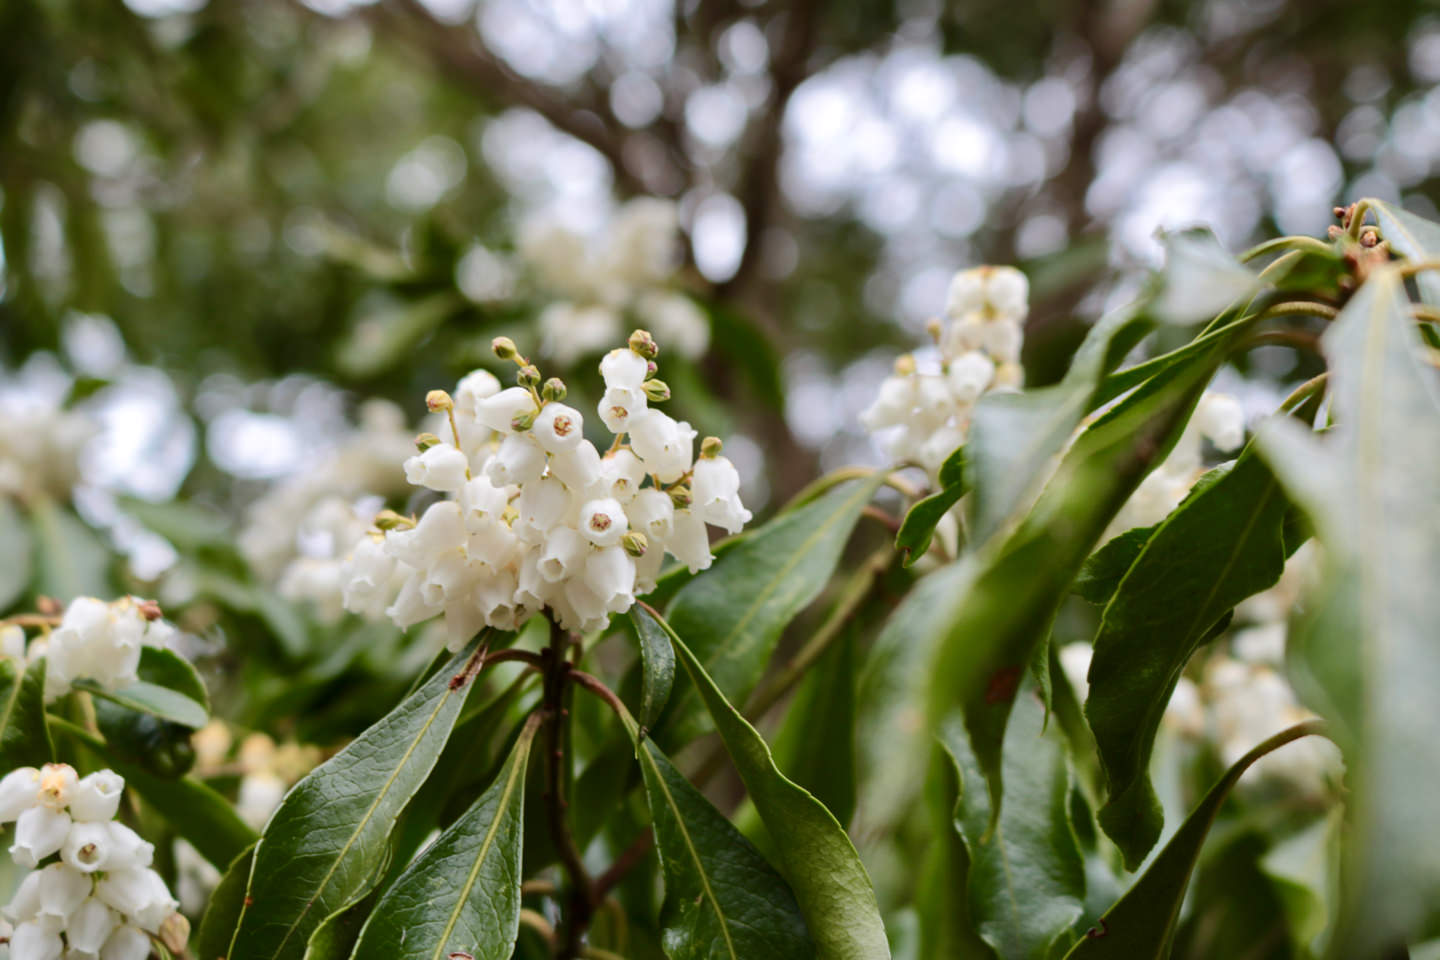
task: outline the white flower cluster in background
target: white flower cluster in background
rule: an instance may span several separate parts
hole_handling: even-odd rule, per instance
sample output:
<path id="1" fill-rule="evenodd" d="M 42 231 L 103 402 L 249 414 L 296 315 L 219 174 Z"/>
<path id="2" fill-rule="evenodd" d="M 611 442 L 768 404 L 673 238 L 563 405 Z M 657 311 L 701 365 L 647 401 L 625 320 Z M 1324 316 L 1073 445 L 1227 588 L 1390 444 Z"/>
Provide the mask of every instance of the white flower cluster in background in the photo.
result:
<path id="1" fill-rule="evenodd" d="M 462 380 L 453 396 L 434 390 L 426 402 L 451 416 L 450 440 L 422 434 L 417 443 L 422 451 L 405 462 L 405 474 L 413 483 L 446 495 L 414 519 L 382 513 L 377 531 L 356 547 L 349 561 L 345 598 L 347 610 L 366 610 L 386 601 L 388 615 L 403 628 L 443 614 L 452 647 L 458 649 L 483 626 L 513 630 L 533 614 L 547 608 L 565 630 L 596 630 L 654 587 L 666 551 L 694 572 L 712 562 L 706 523 L 737 533 L 750 518 L 739 497 L 739 476 L 715 438 L 707 438 L 695 459 L 696 430 L 650 405 L 668 398 L 670 388 L 655 378 L 657 346 L 648 332 L 636 330 L 628 347 L 610 351 L 599 364 L 606 388 L 597 413 L 615 439 L 603 457 L 583 434 L 584 415 L 562 402 L 566 387 L 557 379 L 540 383 L 540 374 L 504 337 L 496 341 L 496 354 L 519 365 L 518 386 L 502 390 L 493 375 L 478 370 Z M 398 576 L 399 595 L 390 593 Z"/>
<path id="2" fill-rule="evenodd" d="M 41 495 L 61 501 L 68 500 L 79 476 L 79 459 L 82 450 L 98 431 L 98 425 L 84 413 L 63 408 L 60 397 L 27 388 L 17 378 L 12 384 L 9 373 L 0 370 L 0 495 L 28 499 Z"/>
<path id="3" fill-rule="evenodd" d="M 622 205 L 600 236 L 590 241 L 552 220 L 535 220 L 521 226 L 518 252 L 539 285 L 562 298 L 543 309 L 538 320 L 545 354 L 567 370 L 582 358 L 604 350 L 622 337 L 627 313 L 679 355 L 692 359 L 701 356 L 709 346 L 710 330 L 706 316 L 693 300 L 673 289 L 681 240 L 676 205 L 668 200 L 640 196 Z"/>
<path id="4" fill-rule="evenodd" d="M 1235 398 L 1227 394 L 1207 391 L 1200 399 L 1190 420 L 1167 458 L 1143 480 L 1112 522 L 1109 536 L 1136 527 L 1149 526 L 1160 522 L 1181 503 L 1205 470 L 1201 440 L 1208 440 L 1218 450 L 1224 453 L 1236 451 L 1244 444 L 1245 422 L 1243 408 Z"/>
<path id="5" fill-rule="evenodd" d="M 382 498 L 371 496 L 350 500 L 336 495 L 316 501 L 301 522 L 296 533 L 296 554 L 281 572 L 275 587 L 282 596 L 308 604 L 320 622 L 335 623 L 345 612 L 343 597 L 345 560 L 357 544 L 367 536 L 376 514 L 383 506 Z M 383 608 L 357 611 L 374 620 L 383 616 Z"/>
<path id="6" fill-rule="evenodd" d="M 399 464 L 413 448 L 413 435 L 401 410 L 390 402 L 371 400 L 360 407 L 357 428 L 296 473 L 284 479 L 249 506 L 237 543 L 243 556 L 262 579 L 275 583 L 287 578 L 303 583 L 305 572 L 290 573 L 287 568 L 299 557 L 318 555 L 322 558 L 344 555 L 355 541 L 336 545 L 326 542 L 325 532 L 334 532 L 333 512 L 319 505 L 331 501 L 353 503 L 369 496 L 385 497 L 403 493 L 407 486 Z"/>
<path id="7" fill-rule="evenodd" d="M 0 655 L 17 657 L 30 662 L 42 657 L 46 658 L 45 695 L 48 702 L 70 693 L 74 681 L 88 679 L 108 690 L 118 690 L 137 682 L 142 646 L 168 647 L 172 645 L 177 632 L 174 626 L 161 618 L 160 608 L 154 602 L 127 596 L 109 603 L 90 597 L 78 597 L 68 605 L 58 626 L 46 635 L 31 640 L 27 646 L 23 628 L 12 623 L 0 627 Z"/>
<path id="8" fill-rule="evenodd" d="M 877 399 L 860 415 L 863 426 L 872 433 L 882 433 L 887 452 L 898 462 L 916 462 L 934 477 L 946 458 L 965 442 L 973 407 L 981 395 L 990 390 L 1019 389 L 1024 377 L 1018 360 L 1023 339 L 1023 324 L 1028 311 L 1028 282 L 1024 274 L 1011 266 L 984 266 L 959 272 L 950 283 L 945 323 L 933 322 L 931 328 L 940 356 L 939 370 L 922 371 L 914 356 L 902 356 L 896 363 L 895 372 L 883 381 Z"/>
<path id="9" fill-rule="evenodd" d="M 51 763 L 42 768 L 25 767 L 11 771 L 0 780 L 0 823 L 15 822 L 14 841 L 8 851 L 16 864 L 28 870 L 3 913 L 12 927 L 9 946 L 9 960 L 145 960 L 151 953 L 153 935 L 175 953 L 183 951 L 189 928 L 162 877 L 151 867 L 154 847 L 115 818 L 124 786 L 123 778 L 107 769 L 80 778 L 71 766 Z"/>

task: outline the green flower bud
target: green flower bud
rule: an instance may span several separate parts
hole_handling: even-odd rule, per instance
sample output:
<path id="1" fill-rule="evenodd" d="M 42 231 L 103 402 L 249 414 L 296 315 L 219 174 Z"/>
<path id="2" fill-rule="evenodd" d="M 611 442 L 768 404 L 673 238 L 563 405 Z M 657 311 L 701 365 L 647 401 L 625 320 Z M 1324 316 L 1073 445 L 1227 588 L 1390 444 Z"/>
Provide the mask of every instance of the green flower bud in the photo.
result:
<path id="1" fill-rule="evenodd" d="M 692 493 L 689 487 L 682 483 L 678 483 L 666 490 L 675 508 L 680 509 L 685 509 L 691 506 L 693 499 Z"/>
<path id="2" fill-rule="evenodd" d="M 707 459 L 713 458 L 719 455 L 723 448 L 722 442 L 718 437 L 708 436 L 702 442 L 700 456 Z"/>
<path id="3" fill-rule="evenodd" d="M 451 397 L 445 390 L 430 390 L 426 396 L 426 404 L 429 411 L 433 412 L 448 411 L 452 409 L 454 405 Z"/>
<path id="4" fill-rule="evenodd" d="M 377 514 L 374 521 L 376 527 L 383 531 L 395 529 L 407 529 L 412 528 L 416 525 L 414 519 L 400 514 L 393 510 L 386 509 Z"/>
<path id="5" fill-rule="evenodd" d="M 627 554 L 636 558 L 642 557 L 648 547 L 648 540 L 643 533 L 636 531 L 629 531 L 622 539 L 621 543 Z"/>
<path id="6" fill-rule="evenodd" d="M 541 382 L 541 374 L 537 367 L 529 363 L 522 365 L 517 373 L 517 382 L 520 386 L 532 389 L 539 386 Z"/>
<path id="7" fill-rule="evenodd" d="M 515 416 L 512 420 L 511 425 L 512 429 L 517 432 L 524 432 L 529 430 L 533 427 L 538 411 L 532 410 Z"/>
<path id="8" fill-rule="evenodd" d="M 647 330 L 637 329 L 629 336 L 628 345 L 632 351 L 649 360 L 653 360 L 658 356 L 659 348 L 652 336 Z"/>
<path id="9" fill-rule="evenodd" d="M 501 336 L 493 339 L 492 344 L 492 349 L 497 357 L 502 360 L 519 361 L 520 357 L 515 344 L 510 338 Z"/>
<path id="10" fill-rule="evenodd" d="M 415 444 L 418 450 L 422 453 L 430 448 L 442 443 L 436 435 L 432 433 L 425 432 L 418 435 L 415 439 Z"/>
<path id="11" fill-rule="evenodd" d="M 564 383 L 558 378 L 552 378 L 545 381 L 542 388 L 542 398 L 546 401 L 561 401 L 567 396 L 567 389 Z"/>
<path id="12" fill-rule="evenodd" d="M 671 390 L 665 382 L 657 379 L 652 379 L 644 382 L 642 388 L 650 402 L 661 402 L 671 398 Z"/>

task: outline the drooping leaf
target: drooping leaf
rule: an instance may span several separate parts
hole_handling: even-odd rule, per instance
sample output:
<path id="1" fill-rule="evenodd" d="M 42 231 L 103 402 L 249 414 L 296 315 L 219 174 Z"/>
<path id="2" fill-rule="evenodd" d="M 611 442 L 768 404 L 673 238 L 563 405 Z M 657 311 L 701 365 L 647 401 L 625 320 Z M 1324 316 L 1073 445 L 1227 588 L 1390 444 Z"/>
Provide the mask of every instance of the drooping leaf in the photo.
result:
<path id="1" fill-rule="evenodd" d="M 639 646 L 642 668 L 641 702 L 638 719 L 642 728 L 647 730 L 656 723 L 669 698 L 675 676 L 675 658 L 667 635 L 643 606 L 637 605 L 630 609 L 629 617 Z"/>
<path id="2" fill-rule="evenodd" d="M 1111 539 L 1084 562 L 1072 585 L 1072 591 L 1090 603 L 1102 607 L 1109 603 L 1121 581 L 1140 555 L 1156 529 L 1157 525 L 1129 529 Z"/>
<path id="3" fill-rule="evenodd" d="M 990 786 L 992 817 L 1001 810 L 1001 745 L 1011 706 L 1025 670 L 1032 666 L 1071 583 L 1106 527 L 1152 467 L 1163 459 L 1183 429 L 1197 400 L 1224 355 L 1225 341 L 1203 356 L 1173 368 L 1143 385 L 1099 418 L 1077 438 L 1031 510 L 1010 533 L 989 542 L 956 564 L 955 585 L 942 619 L 942 636 L 932 674 L 929 714 L 932 724 L 947 720 L 957 706 L 962 712 L 976 759 Z"/>
<path id="4" fill-rule="evenodd" d="M 34 587 L 37 593 L 52 597 L 65 604 L 79 596 L 109 597 L 112 593 L 109 573 L 110 557 L 106 548 L 95 532 L 68 509 L 43 497 L 31 501 L 33 526 L 38 564 Z"/>
<path id="5" fill-rule="evenodd" d="M 61 729 L 125 779 L 126 785 L 165 818 L 169 824 L 203 856 L 219 869 L 228 866 L 242 852 L 256 841 L 256 833 L 241 820 L 231 804 L 207 785 L 190 777 L 170 778 L 155 775 L 132 760 L 119 754 L 109 745 L 80 728 L 61 720 L 52 719 L 51 723 Z"/>
<path id="6" fill-rule="evenodd" d="M 878 474 L 870 479 L 845 484 L 796 509 L 781 514 L 715 561 L 712 568 L 689 582 L 678 592 L 667 613 L 672 627 L 692 642 L 695 653 L 726 698 L 742 702 L 756 686 L 785 626 L 819 594 L 832 575 L 864 505 L 868 503 L 883 478 Z M 697 695 L 691 684 L 680 682 L 656 734 L 667 745 L 681 745 L 708 728 L 698 710 Z"/>
<path id="7" fill-rule="evenodd" d="M 664 948 L 671 960 L 802 960 L 817 955 L 793 892 L 747 839 L 672 765 L 650 737 L 638 741 L 638 755 L 655 830 L 656 843 L 665 882 L 666 899 L 661 918 Z"/>
<path id="8" fill-rule="evenodd" d="M 1100 824 L 1121 849 L 1128 869 L 1136 869 L 1159 837 L 1164 817 L 1148 777 L 1149 761 L 1161 716 L 1189 659 L 1215 624 L 1242 600 L 1277 583 L 1283 571 L 1287 554 L 1282 531 L 1290 503 L 1264 461 L 1249 447 L 1232 467 L 1212 471 L 1207 481 L 1156 528 L 1106 606 L 1094 643 L 1085 713 L 1095 737 L 1109 792 L 1099 815 Z"/>
<path id="9" fill-rule="evenodd" d="M 439 960 L 461 954 L 477 960 L 506 960 L 513 950 L 519 925 L 524 776 L 536 723 L 526 723 L 498 777 L 476 802 L 406 869 L 381 898 L 364 927 L 355 954 L 356 960 L 387 960 L 400 956 Z"/>
<path id="10" fill-rule="evenodd" d="M 672 632 L 671 639 L 679 659 L 704 702 L 777 851 L 783 871 L 799 904 L 820 960 L 854 960 L 889 957 L 887 941 L 876 898 L 867 873 L 846 832 L 828 809 L 806 790 L 786 778 L 776 767 L 767 744 L 743 716 L 730 704 L 683 641 Z"/>
<path id="11" fill-rule="evenodd" d="M 218 884 L 210 895 L 191 949 L 195 957 L 210 960 L 225 957 L 243 908 L 247 885 L 253 862 L 253 845 L 247 848 L 226 867 Z"/>
<path id="12" fill-rule="evenodd" d="M 774 754 L 777 765 L 787 777 L 816 797 L 843 827 L 849 824 L 855 809 L 856 790 L 855 630 L 853 625 L 844 631 L 808 670 L 786 712 L 785 721 L 774 739 Z"/>
<path id="13" fill-rule="evenodd" d="M 1433 587 L 1440 570 L 1440 443 L 1433 442 L 1440 415 L 1440 383 L 1422 361 L 1400 276 L 1391 269 L 1374 271 L 1323 336 L 1322 345 L 1330 367 L 1332 428 L 1320 439 L 1289 419 L 1261 423 L 1259 446 L 1287 490 L 1307 514 L 1324 549 L 1323 579 L 1290 642 L 1293 673 L 1301 698 L 1330 720 L 1346 759 L 1348 794 L 1342 901 L 1331 951 L 1337 957 L 1369 956 L 1440 932 L 1440 817 L 1428 797 L 1440 788 L 1440 742 L 1425 711 L 1440 683 L 1440 647 L 1434 643 L 1440 596 Z"/>
<path id="14" fill-rule="evenodd" d="M 1038 695 L 1020 696 L 1006 738 L 1003 769 L 1007 790 L 1006 804 L 992 830 L 988 793 L 961 722 L 946 723 L 938 737 L 953 759 L 961 782 L 953 824 L 963 838 L 968 855 L 968 907 L 978 932 L 1002 960 L 1046 960 L 1055 944 L 1081 915 L 1086 889 L 1085 864 L 1069 819 L 1070 774 L 1064 743 L 1057 731 L 1045 729 L 1046 709 Z"/>
<path id="15" fill-rule="evenodd" d="M 1391 250 L 1412 261 L 1440 262 L 1440 225 L 1384 201 L 1369 198 L 1361 202 L 1374 209 L 1381 234 Z M 1428 269 L 1416 274 L 1416 284 L 1424 301 L 1433 306 L 1440 306 L 1440 270 Z"/>
<path id="16" fill-rule="evenodd" d="M 1164 960 L 1168 957 L 1186 889 L 1212 823 L 1231 789 L 1250 765 L 1266 754 L 1304 736 L 1319 733 L 1323 724 L 1313 720 L 1289 728 L 1267 739 L 1237 761 L 1210 790 L 1144 872 L 1117 903 L 1066 953 L 1066 960 Z"/>
<path id="17" fill-rule="evenodd" d="M 142 680 L 118 690 L 108 690 L 99 684 L 88 680 L 72 681 L 73 688 L 87 691 L 93 696 L 104 699 L 133 711 L 194 729 L 204 726 L 208 721 L 208 714 L 204 707 L 189 697 L 163 686 Z"/>
<path id="18" fill-rule="evenodd" d="M 0 557 L 6 558 L 0 565 L 0 613 L 7 611 L 23 596 L 29 587 L 34 574 L 33 556 L 34 548 L 29 523 L 8 497 L 0 500 Z"/>
<path id="19" fill-rule="evenodd" d="M 37 767 L 54 760 L 54 752 L 46 722 L 44 703 L 44 676 L 47 662 L 41 657 L 27 666 L 24 661 L 13 657 L 0 657 L 0 768 L 6 771 L 25 766 Z"/>
<path id="20" fill-rule="evenodd" d="M 936 528 L 946 513 L 952 509 L 969 490 L 965 467 L 964 447 L 951 454 L 942 465 L 938 475 L 941 490 L 916 502 L 907 513 L 896 536 L 896 549 L 903 551 L 905 565 L 911 565 L 923 556 L 928 550 Z"/>
<path id="21" fill-rule="evenodd" d="M 476 645 L 476 640 L 407 699 L 336 755 L 296 784 L 270 820 L 256 850 L 246 905 L 226 960 L 301 957 L 309 937 L 324 919 L 364 896 L 377 881 L 387 855 L 387 842 L 397 817 L 427 777 L 449 737 L 470 687 L 451 684 Z"/>

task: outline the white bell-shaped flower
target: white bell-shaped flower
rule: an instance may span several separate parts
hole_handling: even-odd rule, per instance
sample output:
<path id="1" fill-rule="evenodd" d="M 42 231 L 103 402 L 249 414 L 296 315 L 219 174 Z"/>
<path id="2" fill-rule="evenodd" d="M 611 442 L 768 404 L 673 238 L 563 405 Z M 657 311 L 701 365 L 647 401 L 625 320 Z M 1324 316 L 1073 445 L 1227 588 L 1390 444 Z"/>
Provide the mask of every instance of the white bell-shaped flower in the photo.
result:
<path id="1" fill-rule="evenodd" d="M 538 572 L 548 583 L 559 583 L 575 572 L 582 563 L 586 547 L 584 538 L 573 528 L 562 526 L 550 530 L 546 538 L 538 563 Z"/>
<path id="2" fill-rule="evenodd" d="M 627 347 L 610 350 L 602 359 L 599 368 L 606 388 L 620 388 L 639 389 L 648 375 L 648 361 Z"/>
<path id="3" fill-rule="evenodd" d="M 100 900 L 89 896 L 73 913 L 66 924 L 65 935 L 70 951 L 98 957 L 104 945 L 119 924 L 120 918 Z"/>
<path id="4" fill-rule="evenodd" d="M 52 929 L 51 925 L 31 921 L 18 924 L 10 937 L 9 956 L 14 960 L 60 960 L 64 952 L 64 945 L 58 929 Z"/>
<path id="5" fill-rule="evenodd" d="M 630 449 L 621 449 L 606 455 L 601 462 L 601 495 L 612 498 L 622 503 L 629 503 L 639 492 L 646 476 L 645 465 Z"/>
<path id="6" fill-rule="evenodd" d="M 532 530 L 544 534 L 563 520 L 571 505 L 571 493 L 561 481 L 554 477 L 546 477 L 526 485 L 522 490 L 517 504 L 520 522 Z"/>
<path id="7" fill-rule="evenodd" d="M 127 924 L 115 929 L 106 941 L 100 953 L 100 960 L 145 960 L 150 956 L 151 942 L 146 933 L 135 926 Z"/>
<path id="8" fill-rule="evenodd" d="M 1211 441 L 1218 450 L 1228 453 L 1237 449 L 1244 443 L 1245 421 L 1243 408 L 1235 398 L 1227 394 L 1211 392 L 1205 392 L 1197 404 L 1193 418 L 1202 435 Z"/>
<path id="9" fill-rule="evenodd" d="M 443 553 L 462 548 L 465 542 L 466 530 L 460 505 L 455 501 L 441 501 L 430 506 L 420 518 L 415 527 L 407 530 L 392 531 L 386 539 L 387 550 L 393 557 L 418 569 L 424 569 Z"/>
<path id="10" fill-rule="evenodd" d="M 985 354 L 979 351 L 970 350 L 960 355 L 950 362 L 946 374 L 948 384 L 956 403 L 965 406 L 972 405 L 991 384 L 995 373 L 995 363 Z"/>
<path id="11" fill-rule="evenodd" d="M 590 586 L 584 577 L 572 577 L 565 582 L 563 594 L 566 601 L 574 615 L 574 622 L 562 625 L 569 629 L 581 632 L 597 629 L 604 625 L 608 613 L 607 598 L 600 595 Z"/>
<path id="12" fill-rule="evenodd" d="M 502 388 L 501 383 L 495 375 L 484 369 L 476 369 L 460 380 L 453 395 L 456 412 L 465 414 L 478 420 L 480 402 L 498 394 Z"/>
<path id="13" fill-rule="evenodd" d="M 669 552 L 693 573 L 708 568 L 713 560 L 709 545 L 709 538 L 704 522 L 699 516 L 688 510 L 675 511 L 674 520 L 674 532 L 666 545 Z"/>
<path id="14" fill-rule="evenodd" d="M 546 403 L 535 420 L 531 432 L 537 442 L 547 453 L 556 454 L 570 450 L 583 440 L 583 417 L 578 410 L 556 401 Z"/>
<path id="15" fill-rule="evenodd" d="M 478 476 L 467 482 L 462 490 L 460 498 L 467 525 L 482 520 L 498 520 L 503 514 L 509 502 L 509 495 L 504 487 L 495 485 L 487 476 Z"/>
<path id="16" fill-rule="evenodd" d="M 81 872 L 91 873 L 107 866 L 111 851 L 111 836 L 108 823 L 77 822 L 72 824 L 60 851 L 63 862 Z"/>
<path id="17" fill-rule="evenodd" d="M 691 483 L 693 503 L 692 508 L 706 523 L 721 527 L 731 533 L 737 533 L 751 518 L 751 512 L 744 507 L 739 496 L 740 477 L 732 462 L 723 456 L 701 457 L 695 464 Z"/>
<path id="18" fill-rule="evenodd" d="M 285 781 L 275 773 L 266 771 L 253 771 L 241 779 L 237 794 L 236 809 L 241 818 L 254 829 L 261 830 L 284 798 L 287 788 Z"/>
<path id="19" fill-rule="evenodd" d="M 5 918 L 16 923 L 35 917 L 40 914 L 41 908 L 40 888 L 43 871 L 31 871 L 24 874 L 11 899 L 3 911 Z"/>
<path id="20" fill-rule="evenodd" d="M 860 414 L 860 420 L 867 429 L 873 431 L 904 424 L 909 420 L 917 402 L 915 377 L 895 374 L 882 381 L 877 397 L 867 409 Z"/>
<path id="21" fill-rule="evenodd" d="M 178 908 L 178 901 L 174 900 L 160 875 L 151 868 L 108 872 L 95 886 L 95 895 L 104 903 L 123 914 L 137 926 L 151 933 L 157 932 L 161 923 Z"/>
<path id="22" fill-rule="evenodd" d="M 999 320 L 988 323 L 983 329 L 981 347 L 999 364 L 1011 364 L 1018 363 L 1023 342 L 1023 329 L 1018 321 L 1006 320 Z"/>
<path id="23" fill-rule="evenodd" d="M 1029 286 L 1027 277 L 1019 270 L 1010 266 L 996 266 L 982 269 L 988 271 L 985 288 L 985 296 L 989 309 L 1001 316 L 1009 318 L 1022 319 L 1028 311 Z"/>
<path id="24" fill-rule="evenodd" d="M 611 386 L 606 389 L 597 407 L 600 418 L 606 427 L 613 433 L 619 434 L 628 432 L 633 418 L 648 408 L 648 400 L 642 389 L 638 387 Z"/>
<path id="25" fill-rule="evenodd" d="M 105 869 L 109 870 L 130 869 L 148 867 L 153 863 L 154 846 L 129 827 L 117 821 L 112 821 L 104 825 L 109 833 L 109 852 L 105 864 Z"/>
<path id="26" fill-rule="evenodd" d="M 459 491 L 466 484 L 469 461 L 459 449 L 447 443 L 439 443 L 406 460 L 404 464 L 404 470 L 407 482 L 441 492 L 453 493 Z"/>
<path id="27" fill-rule="evenodd" d="M 497 487 L 526 484 L 540 478 L 546 466 L 545 451 L 527 434 L 513 434 L 502 441 L 495 454 L 486 463 L 484 470 L 485 476 Z"/>
<path id="28" fill-rule="evenodd" d="M 413 572 L 400 588 L 393 603 L 385 609 L 386 615 L 403 631 L 442 612 L 440 608 L 426 601 L 422 593 L 425 576 L 418 570 Z"/>
<path id="29" fill-rule="evenodd" d="M 650 408 L 632 419 L 630 435 L 632 449 L 643 462 L 647 470 L 664 483 L 674 483 L 690 468 L 696 431 L 687 423 L 676 421 L 660 410 Z"/>
<path id="30" fill-rule="evenodd" d="M 69 804 L 70 816 L 77 821 L 108 821 L 113 819 L 118 809 L 124 785 L 124 779 L 109 769 L 92 773 L 79 780 L 72 793 Z"/>
<path id="31" fill-rule="evenodd" d="M 517 386 L 502 390 L 494 395 L 479 400 L 475 405 L 475 417 L 483 425 L 499 433 L 506 434 L 514 433 L 513 421 L 521 415 L 535 413 L 537 406 L 534 396 L 527 388 Z"/>
<path id="32" fill-rule="evenodd" d="M 22 867 L 34 869 L 41 860 L 59 851 L 70 829 L 71 819 L 67 814 L 38 805 L 22 812 L 16 822 L 14 842 L 10 849 L 11 857 Z"/>
<path id="33" fill-rule="evenodd" d="M 63 863 L 54 863 L 38 871 L 39 881 L 37 890 L 38 904 L 34 917 L 51 918 L 62 922 L 72 914 L 79 905 L 89 894 L 92 886 L 90 877 L 83 872 L 78 871 Z"/>
<path id="34" fill-rule="evenodd" d="M 968 313 L 985 310 L 987 305 L 986 284 L 984 275 L 977 268 L 958 272 L 953 276 L 947 291 L 945 311 L 949 317 L 957 319 Z"/>
<path id="35" fill-rule="evenodd" d="M 606 612 L 619 613 L 629 609 L 634 602 L 636 571 L 634 560 L 623 547 L 618 545 L 591 552 L 586 561 L 585 581 L 592 591 L 604 601 Z"/>
<path id="36" fill-rule="evenodd" d="M 13 821 L 25 810 L 39 803 L 40 770 L 33 767 L 21 767 L 13 770 L 0 779 L 0 823 L 8 823 Z"/>
<path id="37" fill-rule="evenodd" d="M 377 599 L 381 601 L 381 609 L 388 600 L 388 589 L 396 570 L 397 562 L 385 549 L 384 541 L 367 535 L 359 540 L 352 549 L 343 569 L 342 599 L 346 610 L 362 614 L 374 608 Z"/>
<path id="38" fill-rule="evenodd" d="M 611 497 L 589 501 L 581 507 L 579 519 L 579 531 L 582 537 L 599 547 L 607 547 L 617 545 L 628 530 L 628 519 L 621 505 Z"/>
<path id="39" fill-rule="evenodd" d="M 649 542 L 651 551 L 663 547 L 673 537 L 675 512 L 671 498 L 663 492 L 652 487 L 641 490 L 626 508 L 631 527 L 644 534 Z"/>
<path id="40" fill-rule="evenodd" d="M 580 443 L 568 450 L 550 456 L 549 461 L 550 473 L 559 479 L 574 493 L 590 489 L 600 478 L 602 470 L 601 459 L 593 444 L 587 441 Z"/>

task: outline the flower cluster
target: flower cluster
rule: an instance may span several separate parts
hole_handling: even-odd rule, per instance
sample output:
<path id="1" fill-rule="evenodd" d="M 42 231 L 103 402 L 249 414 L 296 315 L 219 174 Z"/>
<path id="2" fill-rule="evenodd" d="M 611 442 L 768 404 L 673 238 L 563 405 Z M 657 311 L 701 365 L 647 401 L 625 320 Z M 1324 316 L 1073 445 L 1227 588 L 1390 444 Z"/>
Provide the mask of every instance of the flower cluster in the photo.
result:
<path id="1" fill-rule="evenodd" d="M 640 196 L 623 205 L 594 244 L 551 220 L 535 220 L 521 227 L 518 252 L 540 285 L 562 297 L 545 308 L 538 318 L 545 354 L 568 369 L 583 357 L 599 352 L 620 338 L 627 310 L 683 357 L 694 358 L 702 355 L 709 345 L 709 326 L 703 313 L 689 297 L 670 289 L 680 262 L 678 212 L 672 201 Z"/>
<path id="2" fill-rule="evenodd" d="M 10 960 L 143 960 L 150 955 L 152 934 L 174 952 L 183 950 L 189 927 L 160 874 L 150 868 L 155 848 L 115 818 L 124 785 L 122 777 L 107 769 L 80 778 L 68 764 L 49 764 L 42 768 L 22 767 L 0 779 L 0 823 L 15 823 L 14 842 L 9 851 L 15 863 L 29 870 L 3 914 L 14 926 L 10 938 Z"/>
<path id="3" fill-rule="evenodd" d="M 82 449 L 98 430 L 97 425 L 85 414 L 63 408 L 59 400 L 17 384 L 18 389 L 0 389 L 0 495 L 24 499 L 38 494 L 67 500 L 79 476 L 79 459 Z M 0 383 L 6 376 L 0 371 Z"/>
<path id="4" fill-rule="evenodd" d="M 1218 450 L 1226 453 L 1235 451 L 1243 444 L 1245 435 L 1244 413 L 1238 401 L 1226 394 L 1207 391 L 1200 399 L 1188 424 L 1167 458 L 1144 479 L 1117 515 L 1109 530 L 1111 535 L 1132 528 L 1152 525 L 1161 521 L 1180 504 L 1203 473 L 1202 440 L 1207 440 Z"/>
<path id="5" fill-rule="evenodd" d="M 46 658 L 45 694 L 48 702 L 68 694 L 76 680 L 87 679 L 109 690 L 117 690 L 136 683 L 142 646 L 168 646 L 176 632 L 174 626 L 161 618 L 160 607 L 152 601 L 127 596 L 109 603 L 90 597 L 78 597 L 68 605 L 57 628 L 26 645 L 24 630 L 13 623 L 0 628 L 0 654 L 31 660 Z"/>
<path id="6" fill-rule="evenodd" d="M 655 377 L 658 348 L 648 331 L 636 330 L 627 347 L 610 351 L 599 364 L 606 389 L 598 407 L 599 418 L 616 437 L 604 457 L 583 435 L 584 415 L 562 402 L 567 388 L 556 378 L 541 383 L 540 373 L 503 337 L 496 341 L 497 355 L 518 365 L 518 386 L 504 389 L 490 373 L 476 370 L 461 381 L 454 396 L 433 390 L 426 403 L 449 416 L 451 441 L 423 433 L 416 443 L 422 450 L 404 463 L 410 482 L 447 495 L 414 519 L 382 513 L 375 533 L 356 547 L 349 561 L 345 600 L 348 610 L 365 610 L 389 598 L 392 583 L 402 584 L 386 612 L 402 628 L 443 614 L 453 647 L 461 645 L 483 625 L 511 630 L 545 607 L 566 630 L 596 630 L 654 586 L 666 551 L 695 572 L 711 563 L 707 522 L 735 533 L 751 518 L 739 499 L 739 476 L 714 437 L 704 440 L 699 459 L 694 459 L 695 429 L 650 405 L 669 398 L 669 387 Z"/>
<path id="7" fill-rule="evenodd" d="M 861 415 L 862 423 L 868 431 L 888 433 L 887 451 L 898 461 L 918 463 L 934 476 L 948 455 L 965 442 L 973 406 L 983 392 L 1021 387 L 1023 375 L 1019 362 L 1024 320 L 1028 312 L 1028 281 L 1022 272 L 1012 267 L 985 266 L 959 272 L 952 280 L 947 300 L 947 323 L 933 321 L 930 329 L 940 353 L 939 372 L 922 372 L 914 357 L 906 355 L 897 360 L 894 373 L 883 382 L 876 400 Z"/>

